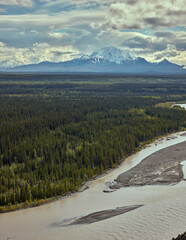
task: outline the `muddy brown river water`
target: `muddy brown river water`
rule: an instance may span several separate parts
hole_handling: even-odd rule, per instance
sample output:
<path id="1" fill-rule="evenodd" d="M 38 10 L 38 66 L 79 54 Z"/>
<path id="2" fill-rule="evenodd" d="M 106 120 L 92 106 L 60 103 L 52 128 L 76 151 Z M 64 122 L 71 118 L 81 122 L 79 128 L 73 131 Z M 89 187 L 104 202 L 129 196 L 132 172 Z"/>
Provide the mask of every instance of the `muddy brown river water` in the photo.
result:
<path id="1" fill-rule="evenodd" d="M 108 190 L 108 182 L 112 182 L 118 175 L 130 169 L 135 166 L 146 157 L 155 152 L 166 147 L 182 142 L 186 141 L 186 134 L 176 133 L 158 140 L 136 154 L 130 157 L 117 168 L 111 171 L 106 175 L 89 183 L 89 188 L 83 192 L 77 193 L 52 203 L 38 207 L 0 215 L 0 240 L 14 239 L 15 240 L 89 240 L 114 240 L 147 240 L 153 240 L 157 239 L 165 240 L 169 240 L 186 230 L 186 222 L 185 218 L 186 214 L 186 180 L 175 185 L 159 186 L 149 186 L 121 188 L 119 190 L 109 193 L 104 193 L 103 190 Z M 131 205 L 144 205 L 131 211 L 97 222 L 90 224 L 63 226 L 55 224 L 62 221 L 68 221 L 69 219 L 78 218 L 92 213 Z"/>

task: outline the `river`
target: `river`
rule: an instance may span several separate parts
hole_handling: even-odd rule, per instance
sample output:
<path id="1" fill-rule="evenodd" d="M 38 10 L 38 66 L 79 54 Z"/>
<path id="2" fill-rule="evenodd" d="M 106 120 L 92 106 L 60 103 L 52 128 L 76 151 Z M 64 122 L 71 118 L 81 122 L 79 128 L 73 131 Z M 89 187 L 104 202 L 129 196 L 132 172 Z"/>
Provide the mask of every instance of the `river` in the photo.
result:
<path id="1" fill-rule="evenodd" d="M 49 204 L 38 207 L 0 215 L 0 240 L 14 239 L 15 240 L 89 240 L 114 240 L 141 240 L 152 239 L 171 240 L 173 236 L 176 236 L 186 230 L 185 218 L 186 214 L 186 182 L 184 181 L 172 186 L 151 186 L 123 188 L 111 193 L 104 193 L 103 190 L 108 188 L 106 182 L 111 182 L 121 173 L 128 170 L 133 167 L 146 157 L 155 152 L 161 149 L 181 142 L 186 141 L 186 134 L 176 133 L 160 139 L 151 144 L 141 151 L 130 157 L 117 168 L 100 178 L 89 183 L 89 188 L 83 192 L 77 193 Z M 130 212 L 106 220 L 91 224 L 62 227 L 57 227 L 51 225 L 57 223 L 70 218 L 82 216 L 98 211 L 116 208 L 122 206 L 137 205 L 142 203 L 144 206 Z"/>

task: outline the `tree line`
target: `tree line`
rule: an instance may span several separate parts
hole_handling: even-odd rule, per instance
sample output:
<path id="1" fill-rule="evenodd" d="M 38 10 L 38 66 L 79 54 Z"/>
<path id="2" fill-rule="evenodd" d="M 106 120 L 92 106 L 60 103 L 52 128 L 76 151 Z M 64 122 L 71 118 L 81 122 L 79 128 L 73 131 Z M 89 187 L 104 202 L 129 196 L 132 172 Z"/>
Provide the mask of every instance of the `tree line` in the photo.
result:
<path id="1" fill-rule="evenodd" d="M 111 96 L 109 94 L 105 96 L 89 95 L 90 97 L 74 99 L 75 98 L 52 97 L 44 98 L 39 96 L 35 97 L 11 97 L 1 98 L 0 106 L 0 205 L 3 206 L 29 201 L 31 202 L 65 194 L 70 191 L 74 191 L 87 180 L 120 163 L 121 159 L 132 153 L 141 146 L 142 143 L 160 135 L 177 131 L 182 127 L 186 127 L 186 111 L 181 109 L 163 108 L 154 106 L 161 101 L 165 101 L 165 97 L 137 96 L 133 96 L 117 95 L 117 93 Z"/>

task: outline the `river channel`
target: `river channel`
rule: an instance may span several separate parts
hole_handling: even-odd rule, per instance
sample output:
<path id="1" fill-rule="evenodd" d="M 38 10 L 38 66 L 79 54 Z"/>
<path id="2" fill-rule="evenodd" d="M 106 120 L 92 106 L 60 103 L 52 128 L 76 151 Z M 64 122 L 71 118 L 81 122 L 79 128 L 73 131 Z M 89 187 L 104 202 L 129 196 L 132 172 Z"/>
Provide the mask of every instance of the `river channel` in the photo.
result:
<path id="1" fill-rule="evenodd" d="M 0 240 L 5 240 L 9 239 L 18 240 L 102 240 L 143 240 L 153 240 L 157 239 L 162 240 L 170 240 L 186 230 L 186 224 L 185 220 L 186 212 L 186 180 L 175 185 L 134 187 L 122 188 L 116 191 L 109 193 L 104 193 L 103 190 L 107 190 L 107 182 L 111 182 L 120 174 L 130 169 L 136 165 L 146 157 L 155 152 L 166 147 L 174 145 L 178 143 L 186 141 L 186 136 L 183 132 L 169 135 L 168 137 L 164 137 L 156 141 L 134 155 L 126 159 L 120 166 L 88 184 L 89 189 L 72 195 L 48 204 L 39 207 L 22 210 L 10 213 L 0 214 Z M 75 225 L 63 227 L 53 224 L 76 217 L 80 217 L 94 212 L 111 209 L 119 207 L 134 205 L 142 205 L 143 206 L 132 211 L 96 223 L 79 225 Z"/>

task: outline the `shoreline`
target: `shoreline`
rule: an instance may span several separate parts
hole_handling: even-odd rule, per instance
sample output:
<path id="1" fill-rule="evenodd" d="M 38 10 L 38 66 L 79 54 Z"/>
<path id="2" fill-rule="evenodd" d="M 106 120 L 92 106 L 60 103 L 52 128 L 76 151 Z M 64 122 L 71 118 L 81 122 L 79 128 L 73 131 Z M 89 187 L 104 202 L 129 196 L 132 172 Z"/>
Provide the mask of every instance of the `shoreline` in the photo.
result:
<path id="1" fill-rule="evenodd" d="M 9 212 L 19 211 L 30 208 L 33 208 L 41 206 L 55 202 L 61 200 L 70 196 L 77 193 L 80 193 L 88 189 L 89 189 L 89 187 L 90 183 L 103 177 L 121 166 L 121 164 L 125 162 L 129 157 L 133 156 L 138 152 L 148 147 L 149 147 L 150 144 L 155 143 L 157 144 L 156 141 L 161 142 L 162 138 L 166 138 L 166 140 L 170 140 L 173 136 L 174 139 L 174 135 L 184 131 L 183 135 L 186 134 L 185 129 L 181 129 L 181 130 L 177 132 L 169 133 L 155 137 L 152 139 L 141 143 L 141 144 L 138 148 L 134 149 L 132 153 L 122 158 L 118 164 L 112 168 L 106 170 L 102 173 L 93 177 L 85 182 L 77 189 L 71 192 L 67 192 L 66 194 L 59 196 L 49 198 L 45 199 L 41 199 L 34 202 L 29 202 L 29 201 L 12 205 L 10 206 L 0 206 L 0 214 L 11 213 Z M 111 188 L 113 191 L 114 189 Z M 114 188 L 116 189 L 118 189 L 118 188 Z M 107 192 L 106 190 L 105 193 Z"/>

